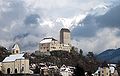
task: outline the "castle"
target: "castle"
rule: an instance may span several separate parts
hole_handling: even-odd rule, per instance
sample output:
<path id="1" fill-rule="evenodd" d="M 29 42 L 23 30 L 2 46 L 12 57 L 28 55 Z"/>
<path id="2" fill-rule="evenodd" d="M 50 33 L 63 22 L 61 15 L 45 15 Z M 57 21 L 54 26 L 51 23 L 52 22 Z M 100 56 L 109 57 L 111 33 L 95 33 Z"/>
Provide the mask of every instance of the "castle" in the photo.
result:
<path id="1" fill-rule="evenodd" d="M 39 52 L 45 52 L 43 53 L 57 50 L 67 51 L 70 52 L 71 48 L 71 41 L 70 30 L 65 28 L 62 28 L 60 31 L 60 41 L 59 41 L 54 38 L 45 38 L 40 41 L 39 46 Z"/>

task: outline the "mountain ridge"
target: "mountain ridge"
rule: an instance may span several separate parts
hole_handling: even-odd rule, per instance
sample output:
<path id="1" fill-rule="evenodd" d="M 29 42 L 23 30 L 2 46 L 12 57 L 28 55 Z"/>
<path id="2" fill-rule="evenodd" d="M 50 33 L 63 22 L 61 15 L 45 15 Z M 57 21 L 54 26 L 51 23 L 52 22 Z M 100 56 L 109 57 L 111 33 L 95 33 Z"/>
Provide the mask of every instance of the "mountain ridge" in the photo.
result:
<path id="1" fill-rule="evenodd" d="M 120 59 L 120 48 L 116 48 L 118 49 L 109 49 L 104 51 L 96 56 L 97 60 L 102 61 L 102 62 L 105 61 L 111 63 L 119 63 Z"/>

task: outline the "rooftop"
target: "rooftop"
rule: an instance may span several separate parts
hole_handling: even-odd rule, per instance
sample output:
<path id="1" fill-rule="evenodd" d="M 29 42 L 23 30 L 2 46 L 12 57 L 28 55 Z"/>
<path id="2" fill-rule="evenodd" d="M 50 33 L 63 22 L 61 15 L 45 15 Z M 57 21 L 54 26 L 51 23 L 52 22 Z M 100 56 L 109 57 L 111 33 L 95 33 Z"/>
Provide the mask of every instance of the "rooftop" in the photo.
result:
<path id="1" fill-rule="evenodd" d="M 66 28 L 63 28 L 59 31 L 66 32 L 70 32 L 70 30 Z"/>
<path id="2" fill-rule="evenodd" d="M 58 41 L 56 39 L 52 38 L 45 38 L 39 42 L 42 43 L 50 43 L 52 41 Z"/>
<path id="3" fill-rule="evenodd" d="M 10 55 L 10 56 L 5 58 L 2 62 L 9 62 L 14 61 L 18 59 L 24 59 L 23 55 L 24 57 L 24 54 L 13 54 L 15 55 Z"/>
<path id="4" fill-rule="evenodd" d="M 14 44 L 12 47 L 12 49 L 19 49 L 19 45 L 18 44 Z"/>

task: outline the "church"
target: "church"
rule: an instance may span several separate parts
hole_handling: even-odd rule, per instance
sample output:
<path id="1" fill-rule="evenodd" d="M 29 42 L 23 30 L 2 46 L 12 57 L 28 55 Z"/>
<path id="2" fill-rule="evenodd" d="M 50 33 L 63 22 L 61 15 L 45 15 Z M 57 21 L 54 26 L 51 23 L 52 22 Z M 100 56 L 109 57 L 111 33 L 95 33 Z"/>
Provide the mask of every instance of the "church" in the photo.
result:
<path id="1" fill-rule="evenodd" d="M 14 44 L 11 51 L 11 55 L 7 57 L 2 61 L 0 65 L 0 69 L 3 74 L 29 74 L 33 72 L 29 69 L 29 59 L 25 59 L 24 54 L 22 54 L 20 53 L 20 49 L 18 44 Z"/>

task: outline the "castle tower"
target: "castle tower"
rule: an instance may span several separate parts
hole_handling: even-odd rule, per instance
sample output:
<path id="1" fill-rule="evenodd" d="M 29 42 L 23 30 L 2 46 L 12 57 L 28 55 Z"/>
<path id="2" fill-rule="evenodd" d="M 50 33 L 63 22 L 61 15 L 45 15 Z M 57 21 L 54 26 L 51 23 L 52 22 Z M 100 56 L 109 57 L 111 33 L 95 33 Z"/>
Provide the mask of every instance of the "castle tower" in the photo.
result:
<path id="1" fill-rule="evenodd" d="M 20 54 L 20 49 L 18 44 L 14 44 L 11 51 L 12 54 Z"/>
<path id="2" fill-rule="evenodd" d="M 60 31 L 60 43 L 71 45 L 71 41 L 70 30 L 65 28 L 62 28 Z"/>

